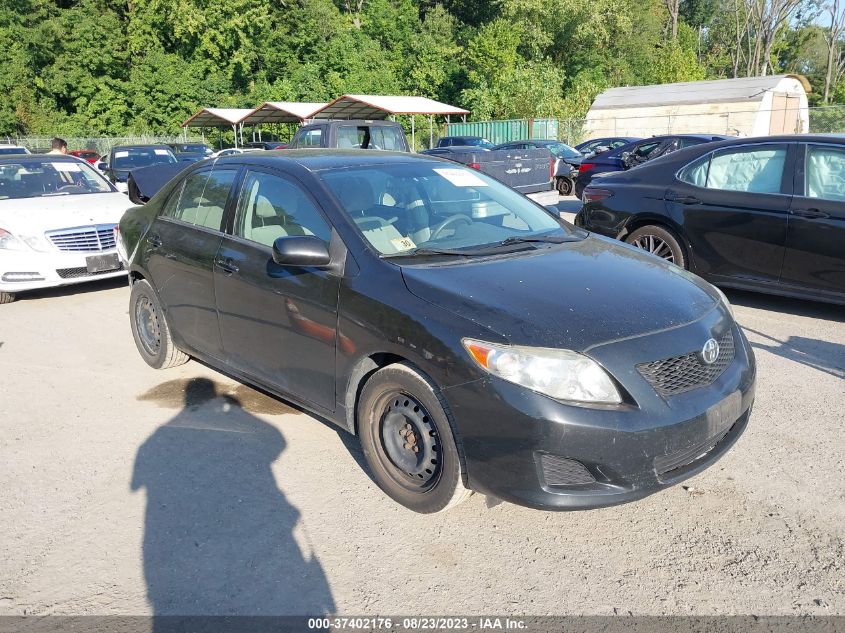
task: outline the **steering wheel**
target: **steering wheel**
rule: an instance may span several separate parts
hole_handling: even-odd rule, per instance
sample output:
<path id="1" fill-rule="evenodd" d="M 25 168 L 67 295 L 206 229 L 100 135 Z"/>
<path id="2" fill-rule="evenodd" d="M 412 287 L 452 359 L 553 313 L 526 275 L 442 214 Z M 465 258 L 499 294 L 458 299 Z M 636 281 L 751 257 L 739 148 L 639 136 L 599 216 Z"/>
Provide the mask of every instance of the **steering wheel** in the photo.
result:
<path id="1" fill-rule="evenodd" d="M 428 241 L 436 240 L 445 229 L 450 227 L 454 224 L 461 223 L 468 224 L 472 224 L 473 220 L 465 214 L 455 214 L 435 226 L 432 230 Z"/>

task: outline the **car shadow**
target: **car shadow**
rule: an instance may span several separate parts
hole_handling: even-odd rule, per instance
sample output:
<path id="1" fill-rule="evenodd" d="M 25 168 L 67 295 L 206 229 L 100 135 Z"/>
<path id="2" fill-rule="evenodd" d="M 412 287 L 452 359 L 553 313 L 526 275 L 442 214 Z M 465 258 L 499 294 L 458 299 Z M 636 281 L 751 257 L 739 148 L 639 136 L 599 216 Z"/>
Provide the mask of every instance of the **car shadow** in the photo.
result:
<path id="1" fill-rule="evenodd" d="M 146 490 L 146 506 L 143 543 L 143 568 L 148 598 L 155 616 L 238 615 L 313 615 L 334 613 L 335 607 L 329 583 L 310 543 L 299 513 L 278 487 L 270 466 L 287 447 L 280 431 L 245 410 L 237 397 L 219 394 L 214 382 L 205 378 L 193 378 L 185 385 L 183 406 L 179 413 L 156 430 L 138 450 L 131 480 L 131 491 Z"/>
<path id="2" fill-rule="evenodd" d="M 814 318 L 838 322 L 845 322 L 845 306 L 804 299 L 799 299 L 727 288 L 722 288 L 728 298 L 733 305 L 805 317 Z"/>
<path id="3" fill-rule="evenodd" d="M 575 196 L 561 197 L 556 206 L 559 212 L 576 214 L 582 209 L 582 201 Z"/>
<path id="4" fill-rule="evenodd" d="M 766 341 L 765 343 L 751 341 L 752 347 L 756 350 L 765 350 L 789 360 L 794 361 L 841 379 L 845 379 L 845 345 L 799 336 L 790 336 L 785 341 L 781 341 L 771 336 L 749 327 L 743 325 L 743 330 L 752 333 Z"/>
<path id="5" fill-rule="evenodd" d="M 122 276 L 104 279 L 97 279 L 77 284 L 24 292 L 17 294 L 15 298 L 16 302 L 39 300 L 65 296 L 80 295 L 124 287 L 128 287 L 127 277 Z"/>

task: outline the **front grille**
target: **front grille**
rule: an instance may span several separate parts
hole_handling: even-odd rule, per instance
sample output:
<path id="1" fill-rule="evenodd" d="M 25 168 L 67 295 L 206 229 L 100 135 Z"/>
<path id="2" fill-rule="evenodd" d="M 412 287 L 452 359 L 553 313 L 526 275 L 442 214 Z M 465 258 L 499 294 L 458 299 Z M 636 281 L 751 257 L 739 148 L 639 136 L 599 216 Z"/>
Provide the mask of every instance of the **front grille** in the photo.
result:
<path id="1" fill-rule="evenodd" d="M 544 479 L 546 484 L 551 486 L 560 485 L 573 485 L 590 484 L 596 481 L 592 474 L 588 471 L 584 465 L 577 461 L 566 458 L 553 455 L 544 454 L 540 454 L 540 463 Z"/>
<path id="2" fill-rule="evenodd" d="M 732 332 L 729 330 L 718 340 L 720 349 L 719 354 L 715 362 L 709 365 L 702 361 L 698 352 L 692 352 L 687 354 L 635 366 L 639 372 L 655 389 L 662 396 L 670 396 L 682 393 L 711 384 L 721 375 L 734 359 L 735 355 L 735 350 Z"/>
<path id="3" fill-rule="evenodd" d="M 122 262 L 119 267 L 113 270 L 100 271 L 92 273 L 88 271 L 87 267 L 81 267 L 61 269 L 56 270 L 57 274 L 63 279 L 68 279 L 100 275 L 112 273 L 124 270 Z"/>
<path id="4" fill-rule="evenodd" d="M 725 437 L 734 426 L 731 426 L 706 439 L 694 446 L 689 448 L 669 455 L 659 456 L 654 459 L 654 468 L 658 477 L 663 477 L 668 474 L 671 478 L 672 472 L 683 468 L 695 462 L 710 453 Z"/>
<path id="5" fill-rule="evenodd" d="M 45 235 L 58 250 L 72 252 L 101 252 L 115 248 L 114 224 L 57 230 L 49 232 Z"/>

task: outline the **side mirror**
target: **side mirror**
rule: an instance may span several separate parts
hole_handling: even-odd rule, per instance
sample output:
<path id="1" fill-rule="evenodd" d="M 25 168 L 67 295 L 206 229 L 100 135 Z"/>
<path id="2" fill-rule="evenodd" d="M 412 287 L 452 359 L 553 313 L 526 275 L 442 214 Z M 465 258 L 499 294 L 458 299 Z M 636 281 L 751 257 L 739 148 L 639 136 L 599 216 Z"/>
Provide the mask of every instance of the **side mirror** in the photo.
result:
<path id="1" fill-rule="evenodd" d="M 623 152 L 621 156 L 622 163 L 624 167 L 629 168 L 631 167 L 632 163 L 631 156 L 632 158 L 632 156 L 631 152 Z"/>
<path id="2" fill-rule="evenodd" d="M 107 164 L 103 162 L 99 162 L 96 166 L 99 171 L 104 172 L 107 170 Z"/>
<path id="3" fill-rule="evenodd" d="M 319 238 L 312 236 L 284 236 L 276 239 L 272 249 L 274 263 L 284 266 L 305 267 L 320 267 L 330 265 L 331 259 L 327 244 Z"/>

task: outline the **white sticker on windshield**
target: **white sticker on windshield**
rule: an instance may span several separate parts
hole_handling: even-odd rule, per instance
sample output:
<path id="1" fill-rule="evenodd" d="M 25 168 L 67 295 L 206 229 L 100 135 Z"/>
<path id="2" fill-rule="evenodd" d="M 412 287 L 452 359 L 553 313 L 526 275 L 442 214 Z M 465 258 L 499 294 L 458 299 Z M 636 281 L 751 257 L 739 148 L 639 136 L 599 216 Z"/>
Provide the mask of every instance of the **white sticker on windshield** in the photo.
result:
<path id="1" fill-rule="evenodd" d="M 128 151 L 116 151 L 114 154 L 114 158 L 124 158 L 128 157 L 129 153 Z"/>
<path id="2" fill-rule="evenodd" d="M 57 171 L 62 172 L 81 172 L 81 166 L 74 162 L 53 162 L 49 164 Z"/>
<path id="3" fill-rule="evenodd" d="M 467 169 L 445 168 L 435 168 L 434 171 L 446 179 L 455 186 L 462 187 L 483 187 L 488 185 L 473 172 Z"/>
<path id="4" fill-rule="evenodd" d="M 410 237 L 402 237 L 400 238 L 395 238 L 390 240 L 394 247 L 399 251 L 404 251 L 416 248 L 416 245 Z"/>
<path id="5" fill-rule="evenodd" d="M 165 156 L 169 155 L 169 151 L 164 149 L 155 149 L 154 151 L 156 155 L 161 155 Z"/>

